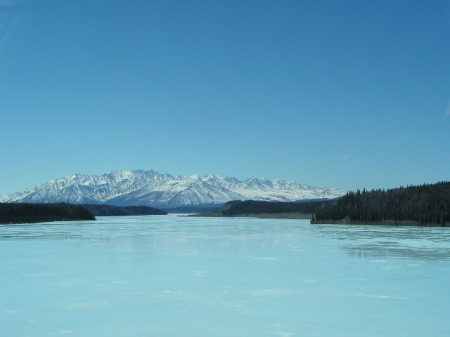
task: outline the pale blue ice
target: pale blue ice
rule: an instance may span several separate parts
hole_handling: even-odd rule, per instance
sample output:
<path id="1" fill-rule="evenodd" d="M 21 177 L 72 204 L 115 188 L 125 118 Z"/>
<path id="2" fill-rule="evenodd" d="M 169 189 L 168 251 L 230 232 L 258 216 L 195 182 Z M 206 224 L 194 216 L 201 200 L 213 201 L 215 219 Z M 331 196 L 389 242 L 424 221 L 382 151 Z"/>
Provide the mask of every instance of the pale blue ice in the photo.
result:
<path id="1" fill-rule="evenodd" d="M 426 337 L 450 336 L 450 228 L 436 228 L 326 225 L 310 225 L 308 220 L 281 220 L 238 218 L 195 218 L 170 216 L 99 217 L 97 221 L 0 226 L 0 336 L 21 337 L 71 336 L 76 337 L 212 337 Z"/>

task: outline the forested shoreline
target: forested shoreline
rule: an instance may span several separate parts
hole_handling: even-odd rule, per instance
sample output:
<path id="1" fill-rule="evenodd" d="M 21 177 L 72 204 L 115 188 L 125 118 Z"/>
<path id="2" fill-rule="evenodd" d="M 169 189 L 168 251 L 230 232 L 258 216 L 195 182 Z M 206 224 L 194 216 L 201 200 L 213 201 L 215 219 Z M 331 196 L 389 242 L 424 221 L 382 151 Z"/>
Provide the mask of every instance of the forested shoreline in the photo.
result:
<path id="1" fill-rule="evenodd" d="M 14 203 L 0 203 L 0 224 L 38 223 L 39 222 L 67 221 L 82 220 L 95 220 L 95 216 L 91 212 L 81 205 L 74 205 L 65 203 L 49 204 Z"/>
<path id="2" fill-rule="evenodd" d="M 387 190 L 379 190 L 348 192 L 346 195 L 339 199 L 329 208 L 314 214 L 311 224 L 328 223 L 369 224 L 404 225 L 435 226 L 450 226 L 450 182 L 440 182 L 435 184 L 427 184 L 416 186 L 403 187 Z"/>
<path id="3" fill-rule="evenodd" d="M 166 215 L 167 211 L 147 206 L 125 206 L 125 207 L 106 205 L 80 204 L 56 203 L 35 204 L 31 203 L 0 203 L 0 224 L 8 224 L 31 223 L 61 221 L 86 220 L 95 220 L 95 216 L 118 216 L 141 215 Z"/>
<path id="4" fill-rule="evenodd" d="M 167 211 L 162 210 L 157 208 L 146 206 L 115 206 L 109 205 L 87 204 L 80 205 L 85 208 L 91 212 L 95 216 L 119 216 L 142 215 L 168 215 Z"/>

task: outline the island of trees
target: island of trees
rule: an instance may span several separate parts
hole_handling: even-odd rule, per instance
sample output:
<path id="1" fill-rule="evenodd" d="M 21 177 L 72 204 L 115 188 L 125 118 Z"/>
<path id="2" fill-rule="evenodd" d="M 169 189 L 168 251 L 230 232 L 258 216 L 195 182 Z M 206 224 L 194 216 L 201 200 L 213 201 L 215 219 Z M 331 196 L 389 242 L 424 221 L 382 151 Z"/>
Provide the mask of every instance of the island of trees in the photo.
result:
<path id="1" fill-rule="evenodd" d="M 310 219 L 313 213 L 319 212 L 321 210 L 326 209 L 333 201 L 327 200 L 296 202 L 281 202 L 259 201 L 248 200 L 244 201 L 228 201 L 225 205 L 215 212 L 210 213 L 198 214 L 201 216 L 232 217 L 248 217 L 271 218 L 297 218 Z"/>
<path id="2" fill-rule="evenodd" d="M 439 182 L 441 183 L 416 186 L 403 187 L 387 190 L 378 190 L 349 192 L 341 198 L 335 201 L 332 206 L 314 214 L 310 223 L 319 224 L 330 224 L 334 223 L 353 224 L 375 224 L 398 225 L 441 226 L 450 226 L 450 182 Z"/>

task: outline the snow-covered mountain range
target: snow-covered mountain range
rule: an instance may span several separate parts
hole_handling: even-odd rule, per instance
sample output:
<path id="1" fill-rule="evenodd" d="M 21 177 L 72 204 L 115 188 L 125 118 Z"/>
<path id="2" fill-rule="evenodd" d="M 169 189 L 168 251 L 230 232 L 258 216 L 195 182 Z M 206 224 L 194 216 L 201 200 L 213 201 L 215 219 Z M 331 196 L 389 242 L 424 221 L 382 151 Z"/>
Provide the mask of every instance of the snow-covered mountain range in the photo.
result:
<path id="1" fill-rule="evenodd" d="M 294 182 L 289 182 L 277 179 L 272 181 L 264 178 L 252 178 L 242 181 L 232 177 L 223 178 L 215 175 L 174 176 L 167 174 L 162 174 L 152 170 L 143 170 L 125 171 L 121 170 L 104 174 L 100 176 L 75 174 L 67 177 L 50 181 L 33 189 L 11 195 L 0 197 L 0 202 L 14 202 L 47 203 L 63 202 L 79 204 L 107 204 L 119 206 L 142 205 L 164 208 L 187 206 L 222 204 L 231 200 L 297 201 L 311 199 L 330 199 L 344 195 L 345 191 L 335 188 L 314 187 Z"/>

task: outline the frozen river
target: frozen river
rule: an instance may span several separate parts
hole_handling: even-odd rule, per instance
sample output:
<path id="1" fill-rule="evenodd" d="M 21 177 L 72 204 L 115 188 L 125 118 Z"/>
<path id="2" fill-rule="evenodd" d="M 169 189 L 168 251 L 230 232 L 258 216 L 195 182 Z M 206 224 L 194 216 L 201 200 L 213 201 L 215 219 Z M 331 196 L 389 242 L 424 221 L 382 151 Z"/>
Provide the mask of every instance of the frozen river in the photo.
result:
<path id="1" fill-rule="evenodd" d="M 99 217 L 97 221 L 0 226 L 0 336 L 17 337 L 69 336 L 78 337 L 304 337 L 450 337 L 450 228 L 386 227 L 374 226 L 312 225 L 306 220 L 280 220 L 237 218 L 189 218 L 170 216 Z"/>

